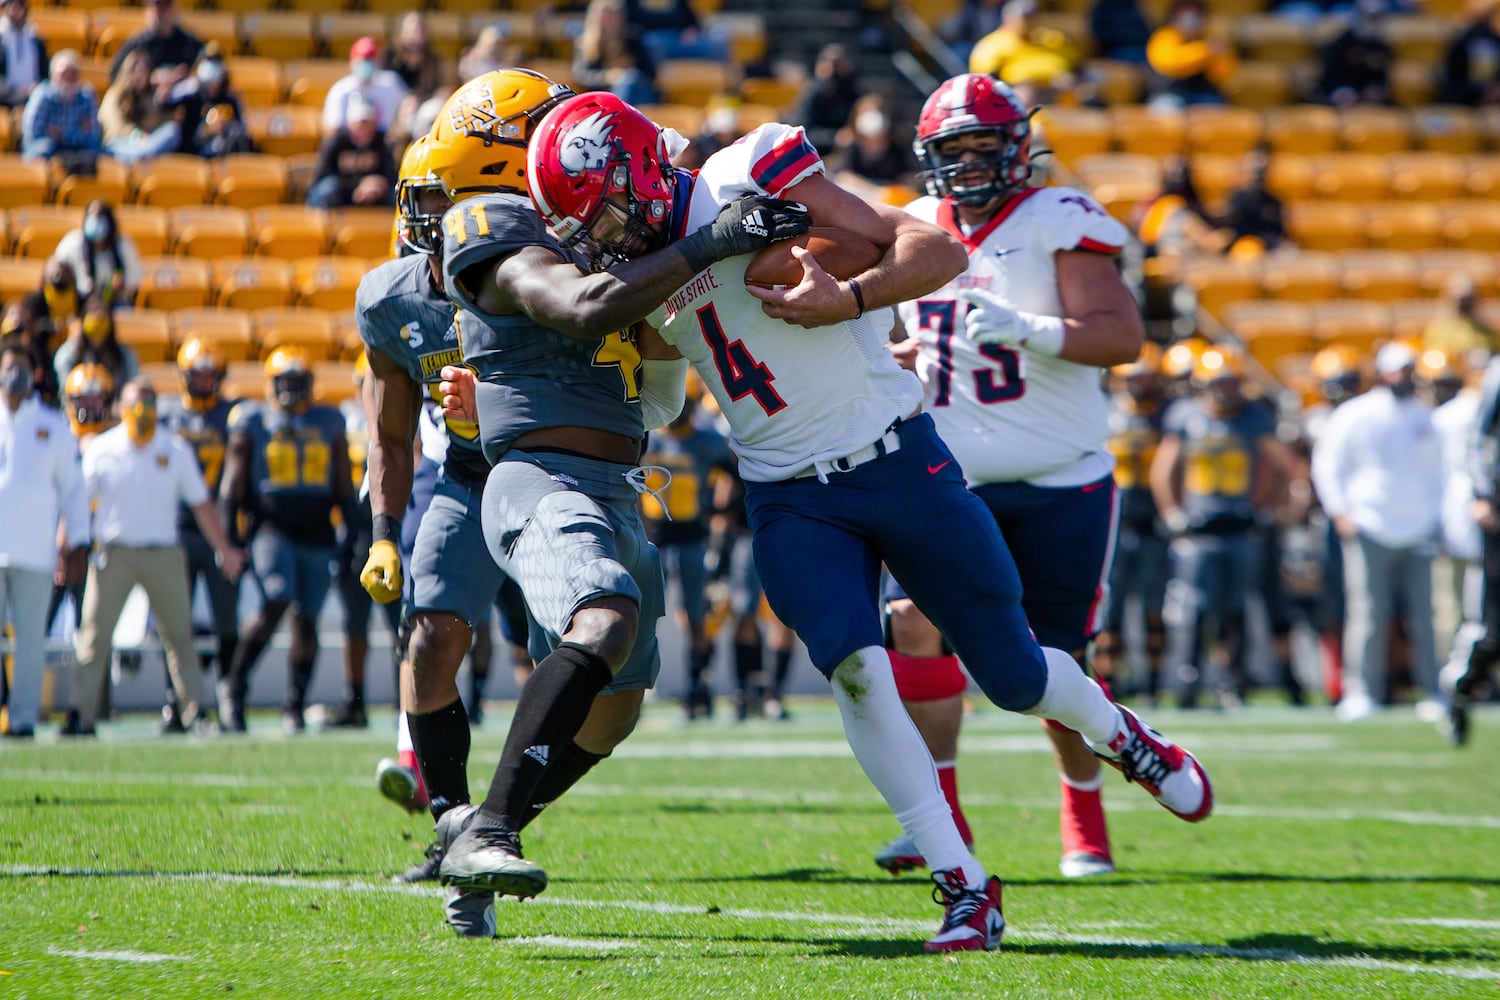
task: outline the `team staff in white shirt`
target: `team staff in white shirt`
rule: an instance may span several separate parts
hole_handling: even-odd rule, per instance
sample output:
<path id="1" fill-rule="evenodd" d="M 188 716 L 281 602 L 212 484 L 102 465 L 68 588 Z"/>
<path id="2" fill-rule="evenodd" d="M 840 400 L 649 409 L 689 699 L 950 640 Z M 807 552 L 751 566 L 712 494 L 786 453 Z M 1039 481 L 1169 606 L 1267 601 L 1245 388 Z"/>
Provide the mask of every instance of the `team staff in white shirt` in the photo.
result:
<path id="1" fill-rule="evenodd" d="M 120 424 L 99 436 L 84 457 L 83 472 L 86 496 L 96 506 L 93 533 L 96 555 L 87 578 L 81 623 L 76 641 L 79 672 L 65 734 L 92 735 L 111 649 L 110 640 L 131 588 L 141 584 L 149 597 L 165 647 L 167 665 L 185 729 L 205 721 L 203 677 L 193 647 L 190 592 L 176 522 L 179 501 L 188 505 L 227 577 L 237 577 L 244 565 L 244 552 L 231 546 L 191 449 L 173 433 L 158 429 L 155 392 L 147 382 L 131 381 L 120 394 Z"/>
<path id="2" fill-rule="evenodd" d="M 75 578 L 83 573 L 82 557 L 88 537 L 88 513 L 84 497 L 77 442 L 60 412 L 43 405 L 33 393 L 37 370 L 36 360 L 24 343 L 12 342 L 0 349 L 0 624 L 9 621 L 14 632 L 15 656 L 8 696 L 8 736 L 24 738 L 32 737 L 39 713 L 48 604 L 55 575 Z M 60 558 L 56 543 L 59 516 L 66 521 L 65 550 Z"/>

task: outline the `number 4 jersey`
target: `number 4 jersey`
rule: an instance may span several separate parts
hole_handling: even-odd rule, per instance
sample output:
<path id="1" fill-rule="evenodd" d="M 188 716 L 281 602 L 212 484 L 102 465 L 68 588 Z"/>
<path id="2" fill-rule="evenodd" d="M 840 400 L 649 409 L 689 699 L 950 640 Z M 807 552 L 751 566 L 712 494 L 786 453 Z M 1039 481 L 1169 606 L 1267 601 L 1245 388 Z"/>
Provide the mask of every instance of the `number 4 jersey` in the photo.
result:
<path id="1" fill-rule="evenodd" d="M 1080 486 L 1097 480 L 1112 471 L 1106 403 L 1099 369 L 996 344 L 980 345 L 968 340 L 964 331 L 965 304 L 956 297 L 960 290 L 978 288 L 993 292 L 1019 310 L 1049 316 L 1062 316 L 1054 255 L 1062 250 L 1118 254 L 1127 238 L 1126 229 L 1088 196 L 1066 188 L 1022 189 L 986 224 L 967 233 L 958 223 L 952 204 L 927 196 L 906 207 L 910 213 L 945 230 L 964 244 L 971 258 L 966 272 L 938 291 L 899 307 L 906 334 L 920 342 L 917 371 L 924 387 L 924 404 L 971 484 L 1022 481 L 1045 487 Z"/>

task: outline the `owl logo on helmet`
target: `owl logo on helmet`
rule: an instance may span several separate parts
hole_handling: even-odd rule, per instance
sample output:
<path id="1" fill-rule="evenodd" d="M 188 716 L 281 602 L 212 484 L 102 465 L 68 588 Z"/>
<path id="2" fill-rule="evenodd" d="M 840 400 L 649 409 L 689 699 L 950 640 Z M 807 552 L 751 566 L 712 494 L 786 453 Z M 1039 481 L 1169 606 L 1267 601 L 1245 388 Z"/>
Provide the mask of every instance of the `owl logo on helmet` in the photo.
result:
<path id="1" fill-rule="evenodd" d="M 930 195 L 965 207 L 981 208 L 1020 189 L 1030 177 L 1030 115 L 1011 88 L 990 76 L 963 74 L 945 81 L 929 96 L 920 114 L 913 149 L 922 169 L 920 175 Z M 977 137 L 967 142 L 957 141 L 968 136 Z"/>
<path id="2" fill-rule="evenodd" d="M 273 350 L 266 360 L 264 370 L 268 383 L 268 395 L 278 408 L 293 413 L 303 411 L 312 400 L 314 382 L 310 359 L 306 351 L 297 346 L 282 346 Z"/>
<path id="3" fill-rule="evenodd" d="M 572 125 L 560 136 L 557 156 L 560 167 L 571 176 L 576 176 L 587 170 L 603 170 L 612 151 L 611 143 L 613 115 L 604 111 L 597 111 Z"/>

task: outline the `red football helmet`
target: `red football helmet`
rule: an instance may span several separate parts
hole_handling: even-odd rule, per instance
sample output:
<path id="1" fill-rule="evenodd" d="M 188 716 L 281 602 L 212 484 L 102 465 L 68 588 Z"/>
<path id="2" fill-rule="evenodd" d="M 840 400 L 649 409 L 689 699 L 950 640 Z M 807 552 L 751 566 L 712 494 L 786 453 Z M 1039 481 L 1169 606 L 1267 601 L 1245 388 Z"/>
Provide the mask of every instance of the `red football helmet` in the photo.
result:
<path id="1" fill-rule="evenodd" d="M 566 99 L 547 115 L 528 144 L 526 175 L 529 191 L 539 212 L 564 246 L 580 246 L 596 265 L 605 258 L 626 259 L 659 246 L 665 238 L 672 205 L 675 181 L 663 135 L 657 125 L 630 105 L 607 92 L 592 92 Z"/>
<path id="2" fill-rule="evenodd" d="M 980 207 L 1023 186 L 1029 177 L 1030 116 L 1010 87 L 992 77 L 968 73 L 945 80 L 929 97 L 922 108 L 913 147 L 930 195 L 971 207 Z M 993 153 L 982 154 L 979 160 L 942 156 L 937 147 L 946 139 L 973 133 L 994 135 L 996 143 Z"/>

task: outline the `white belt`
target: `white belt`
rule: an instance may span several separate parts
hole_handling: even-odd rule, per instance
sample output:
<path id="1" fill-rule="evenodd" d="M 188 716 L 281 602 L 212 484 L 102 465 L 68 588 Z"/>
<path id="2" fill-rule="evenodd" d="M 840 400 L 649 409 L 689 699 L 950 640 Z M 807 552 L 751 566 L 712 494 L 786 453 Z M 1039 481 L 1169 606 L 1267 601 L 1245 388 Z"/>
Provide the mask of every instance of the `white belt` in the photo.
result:
<path id="1" fill-rule="evenodd" d="M 898 418 L 881 437 L 871 444 L 841 457 L 828 460 L 817 461 L 812 466 L 797 474 L 792 478 L 803 478 L 816 475 L 821 483 L 829 482 L 829 473 L 846 473 L 862 465 L 899 450 L 901 445 L 897 428 L 902 421 Z"/>

